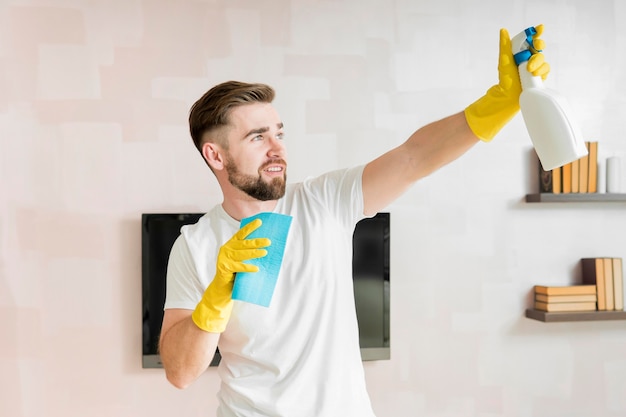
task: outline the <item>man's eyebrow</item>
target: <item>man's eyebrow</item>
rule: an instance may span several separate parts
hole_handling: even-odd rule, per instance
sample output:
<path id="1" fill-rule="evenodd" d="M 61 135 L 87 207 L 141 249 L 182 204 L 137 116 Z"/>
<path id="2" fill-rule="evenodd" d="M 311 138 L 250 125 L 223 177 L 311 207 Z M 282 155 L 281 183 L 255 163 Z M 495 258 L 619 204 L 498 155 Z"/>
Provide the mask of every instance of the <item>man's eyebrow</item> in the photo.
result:
<path id="1" fill-rule="evenodd" d="M 244 139 L 251 135 L 260 134 L 264 133 L 268 131 L 269 131 L 269 127 L 262 127 L 260 128 L 252 129 L 244 135 Z M 276 125 L 279 130 L 283 128 L 284 124 L 281 122 Z"/>
<path id="2" fill-rule="evenodd" d="M 244 135 L 244 138 L 246 138 L 251 135 L 259 134 L 267 132 L 269 129 L 269 127 L 262 127 L 260 128 L 252 129 Z"/>

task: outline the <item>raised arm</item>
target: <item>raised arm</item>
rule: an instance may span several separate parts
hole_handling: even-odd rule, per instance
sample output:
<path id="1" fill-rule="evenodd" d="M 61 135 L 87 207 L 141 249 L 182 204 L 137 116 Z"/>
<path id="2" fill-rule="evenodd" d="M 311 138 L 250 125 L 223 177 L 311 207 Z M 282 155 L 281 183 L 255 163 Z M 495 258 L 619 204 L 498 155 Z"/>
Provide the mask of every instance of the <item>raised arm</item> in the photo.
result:
<path id="1" fill-rule="evenodd" d="M 461 112 L 425 126 L 413 133 L 406 142 L 379 157 L 366 165 L 363 174 L 364 213 L 369 216 L 383 209 L 402 194 L 416 181 L 426 176 L 460 156 L 477 143 L 478 139 L 472 132 L 467 124 L 464 114 Z"/>
<path id="2" fill-rule="evenodd" d="M 506 29 L 501 29 L 498 68 L 499 82 L 488 90 L 485 95 L 469 106 L 463 111 L 427 125 L 419 129 L 410 136 L 407 141 L 376 159 L 366 165 L 363 175 L 364 213 L 369 216 L 383 209 L 408 189 L 413 183 L 458 158 L 480 140 L 489 141 L 519 112 L 519 99 L 521 88 L 517 66 L 514 61 L 509 35 Z M 533 75 L 546 77 L 549 71 L 549 66 L 541 53 L 536 52 L 528 62 L 528 69 Z M 545 44 L 539 37 L 543 30 L 543 25 L 538 25 L 534 41 L 535 49 L 542 50 Z"/>

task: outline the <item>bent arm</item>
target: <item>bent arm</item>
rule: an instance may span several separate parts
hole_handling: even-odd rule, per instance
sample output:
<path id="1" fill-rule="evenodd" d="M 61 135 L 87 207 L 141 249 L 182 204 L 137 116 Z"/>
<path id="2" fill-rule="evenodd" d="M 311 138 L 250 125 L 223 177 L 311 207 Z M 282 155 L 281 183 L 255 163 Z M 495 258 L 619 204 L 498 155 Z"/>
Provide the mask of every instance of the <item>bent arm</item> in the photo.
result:
<path id="1" fill-rule="evenodd" d="M 165 370 L 168 381 L 177 388 L 184 389 L 199 377 L 209 366 L 215 353 L 220 334 L 207 332 L 199 328 L 191 319 L 192 310 L 178 309 L 167 309 L 164 313 L 159 349 L 162 363 Z"/>
<path id="2" fill-rule="evenodd" d="M 456 159 L 462 155 L 479 141 L 478 137 L 474 134 L 467 123 L 466 118 L 463 111 L 427 125 L 419 129 L 410 136 L 406 142 L 368 163 L 364 169 L 363 175 L 364 215 L 372 215 L 383 209 L 401 195 L 415 182 Z"/>

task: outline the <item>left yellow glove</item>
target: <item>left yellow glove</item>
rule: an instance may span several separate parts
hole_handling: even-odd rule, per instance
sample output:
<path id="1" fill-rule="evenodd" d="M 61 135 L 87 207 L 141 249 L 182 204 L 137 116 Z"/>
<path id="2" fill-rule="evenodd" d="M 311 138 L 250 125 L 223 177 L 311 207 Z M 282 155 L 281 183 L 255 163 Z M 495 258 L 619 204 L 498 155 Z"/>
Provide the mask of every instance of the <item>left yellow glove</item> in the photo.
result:
<path id="1" fill-rule="evenodd" d="M 267 255 L 266 247 L 270 246 L 271 242 L 268 238 L 259 238 L 247 239 L 248 235 L 261 226 L 262 220 L 256 219 L 243 227 L 227 242 L 220 248 L 217 259 L 216 273 L 212 281 L 208 286 L 192 314 L 192 320 L 199 328 L 207 332 L 220 333 L 224 331 L 231 315 L 233 305 L 232 293 L 236 272 L 257 272 L 259 267 L 243 262 L 247 260 L 263 257 Z"/>
<path id="2" fill-rule="evenodd" d="M 485 95 L 470 105 L 465 110 L 465 117 L 470 128 L 477 137 L 483 141 L 488 142 L 519 112 L 519 98 L 522 90 L 517 66 L 514 60 L 511 48 L 511 42 L 507 29 L 500 29 L 500 45 L 498 69 L 499 75 L 499 83 L 490 88 Z M 544 41 L 539 38 L 543 31 L 543 24 L 535 27 L 537 32 L 533 37 L 534 52 L 527 64 L 527 69 L 535 76 L 540 76 L 545 80 L 550 70 L 549 65 L 540 51 L 545 47 Z"/>

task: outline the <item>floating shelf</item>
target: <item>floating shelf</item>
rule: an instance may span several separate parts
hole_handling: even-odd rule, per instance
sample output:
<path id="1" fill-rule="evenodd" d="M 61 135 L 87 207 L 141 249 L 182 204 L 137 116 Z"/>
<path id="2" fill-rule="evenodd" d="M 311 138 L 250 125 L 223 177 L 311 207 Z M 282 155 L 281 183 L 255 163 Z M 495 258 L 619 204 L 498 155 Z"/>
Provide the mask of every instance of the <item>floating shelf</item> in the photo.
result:
<path id="1" fill-rule="evenodd" d="M 618 320 L 626 320 L 626 311 L 591 311 L 569 312 L 548 312 L 532 309 L 526 309 L 526 317 L 532 319 L 544 322 L 563 322 L 586 321 Z"/>
<path id="2" fill-rule="evenodd" d="M 561 193 L 559 194 L 549 193 L 526 194 L 526 202 L 531 203 L 564 202 L 626 202 L 626 194 L 622 193 Z"/>

